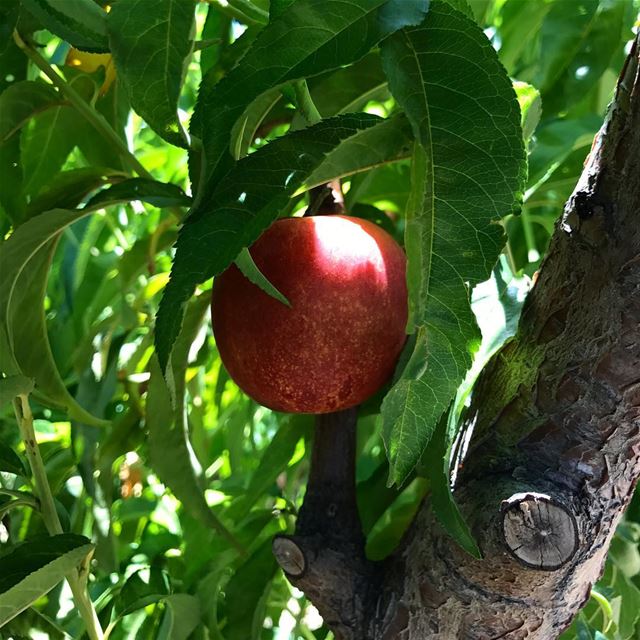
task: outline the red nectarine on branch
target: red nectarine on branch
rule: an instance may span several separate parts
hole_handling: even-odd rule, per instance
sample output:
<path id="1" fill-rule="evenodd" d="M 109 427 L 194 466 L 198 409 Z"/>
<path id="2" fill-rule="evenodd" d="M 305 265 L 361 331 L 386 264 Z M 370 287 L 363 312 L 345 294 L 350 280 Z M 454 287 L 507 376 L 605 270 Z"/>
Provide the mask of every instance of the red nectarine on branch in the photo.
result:
<path id="1" fill-rule="evenodd" d="M 247 394 L 260 403 L 275 410 L 299 413 L 328 413 L 358 405 L 371 396 L 390 379 L 404 343 L 407 318 L 406 258 L 402 249 L 388 233 L 369 221 L 353 217 L 333 215 L 282 219 L 274 223 L 249 250 L 262 274 L 290 301 L 290 307 L 273 298 L 249 281 L 234 264 L 214 281 L 212 301 L 213 330 L 222 360 L 232 378 Z"/>

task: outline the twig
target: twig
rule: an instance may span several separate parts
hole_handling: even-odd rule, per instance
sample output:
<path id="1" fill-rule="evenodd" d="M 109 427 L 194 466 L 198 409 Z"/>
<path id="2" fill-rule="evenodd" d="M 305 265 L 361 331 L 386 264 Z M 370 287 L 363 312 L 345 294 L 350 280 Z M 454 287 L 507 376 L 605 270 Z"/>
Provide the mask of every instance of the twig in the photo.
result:
<path id="1" fill-rule="evenodd" d="M 33 473 L 36 493 L 40 503 L 40 509 L 44 523 L 50 535 L 57 535 L 64 532 L 60 522 L 44 465 L 37 442 L 33 422 L 33 417 L 27 395 L 19 395 L 14 401 L 14 410 L 24 444 L 29 464 Z M 66 576 L 79 612 L 85 623 L 87 633 L 92 640 L 103 640 L 103 633 L 97 615 L 78 570 L 75 570 Z"/>

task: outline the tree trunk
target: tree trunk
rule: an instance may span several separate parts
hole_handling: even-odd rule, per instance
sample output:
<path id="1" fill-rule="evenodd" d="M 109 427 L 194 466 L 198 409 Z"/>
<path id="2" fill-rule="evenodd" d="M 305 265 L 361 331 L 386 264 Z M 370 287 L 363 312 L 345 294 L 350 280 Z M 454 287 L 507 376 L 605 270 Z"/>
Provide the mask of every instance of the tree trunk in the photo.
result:
<path id="1" fill-rule="evenodd" d="M 626 61 L 611 108 L 557 228 L 537 282 L 526 303 L 518 334 L 490 363 L 477 386 L 464 426 L 471 443 L 454 494 L 482 550 L 483 560 L 472 559 L 443 532 L 426 501 L 398 550 L 382 564 L 366 561 L 354 496 L 352 454 L 354 413 L 324 417 L 318 428 L 335 434 L 330 438 L 317 438 L 308 493 L 295 536 L 274 541 L 276 556 L 292 583 L 307 593 L 339 640 L 511 639 L 548 640 L 558 637 L 588 599 L 592 584 L 600 577 L 614 530 L 631 498 L 640 468 L 640 36 Z M 348 423 L 346 442 L 335 436 Z"/>

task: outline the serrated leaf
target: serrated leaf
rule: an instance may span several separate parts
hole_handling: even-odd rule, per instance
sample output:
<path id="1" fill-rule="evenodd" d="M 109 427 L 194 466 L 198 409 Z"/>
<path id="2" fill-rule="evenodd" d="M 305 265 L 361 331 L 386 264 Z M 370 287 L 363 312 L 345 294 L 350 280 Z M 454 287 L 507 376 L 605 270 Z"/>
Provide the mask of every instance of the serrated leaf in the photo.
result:
<path id="1" fill-rule="evenodd" d="M 210 307 L 210 295 L 205 293 L 191 302 L 187 311 L 184 324 L 173 353 L 171 370 L 168 376 L 170 384 L 165 381 L 156 359 L 152 359 L 150 367 L 151 375 L 148 392 L 146 420 L 149 431 L 149 456 L 154 470 L 163 483 L 168 486 L 192 516 L 221 535 L 227 542 L 238 548 L 237 541 L 206 503 L 200 478 L 202 471 L 190 443 L 184 405 L 185 373 L 190 346 L 199 330 L 205 313 Z"/>
<path id="2" fill-rule="evenodd" d="M 269 295 L 288 307 L 291 306 L 288 300 L 266 277 L 260 270 L 253 259 L 248 249 L 244 248 L 234 261 L 236 265 L 247 279 Z"/>
<path id="3" fill-rule="evenodd" d="M 248 105 L 264 92 L 294 80 L 311 76 L 343 66 L 361 58 L 382 39 L 397 29 L 410 24 L 418 24 L 427 10 L 428 0 L 403 0 L 401 5 L 395 0 L 298 0 L 285 11 L 279 14 L 265 27 L 237 66 L 218 83 L 209 73 L 203 80 L 194 116 L 195 134 L 202 139 L 206 158 L 205 184 L 207 192 L 224 174 L 233 160 L 228 152 L 231 129 Z"/>
<path id="4" fill-rule="evenodd" d="M 18 476 L 24 477 L 28 477 L 28 472 L 22 460 L 14 450 L 0 442 L 0 471 L 11 473 Z M 4 403 L 0 403 L 1 406 Z"/>
<path id="5" fill-rule="evenodd" d="M 181 188 L 174 184 L 161 182 L 142 178 L 131 178 L 117 183 L 103 190 L 90 199 L 86 206 L 94 209 L 101 205 L 105 205 L 136 200 L 145 202 L 159 208 L 178 206 L 190 206 L 191 198 L 184 193 Z"/>
<path id="6" fill-rule="evenodd" d="M 331 152 L 306 181 L 306 187 L 310 188 L 363 171 L 411 156 L 413 139 L 411 129 L 404 114 L 400 114 L 383 121 L 368 129 L 361 131 L 344 142 Z"/>
<path id="7" fill-rule="evenodd" d="M 312 127 L 285 135 L 238 162 L 219 184 L 213 192 L 186 221 L 179 234 L 171 278 L 164 292 L 157 317 L 155 343 L 161 368 L 165 370 L 173 343 L 179 332 L 185 303 L 194 292 L 196 285 L 221 272 L 235 259 L 242 249 L 251 245 L 278 216 L 292 195 L 333 149 L 345 140 L 380 121 L 378 117 L 367 114 L 342 116 L 324 121 Z"/>
<path id="8" fill-rule="evenodd" d="M 44 299 L 51 260 L 60 232 L 74 222 L 89 214 L 91 210 L 74 211 L 57 209 L 35 217 L 20 225 L 9 238 L 0 244 L 0 271 L 3 276 L 0 283 L 0 360 L 7 375 L 22 374 L 35 379 L 37 392 L 43 393 L 48 401 L 65 408 L 71 418 L 90 425 L 103 426 L 105 422 L 94 417 L 81 407 L 70 395 L 60 377 L 52 355 L 47 334 L 44 312 Z"/>
<path id="9" fill-rule="evenodd" d="M 24 543 L 8 554 L 0 558 L 0 627 L 23 611 L 39 598 L 47 593 L 82 562 L 93 551 L 93 546 L 87 538 L 73 534 L 61 534 Z"/>
<path id="10" fill-rule="evenodd" d="M 193 47 L 192 37 L 195 15 L 194 0 L 130 0 L 115 3 L 108 16 L 109 40 L 118 76 L 126 88 L 133 108 L 150 126 L 156 133 L 169 142 L 178 146 L 186 146 L 186 137 L 177 115 L 178 100 L 181 88 L 185 62 L 190 55 Z"/>
<path id="11" fill-rule="evenodd" d="M 28 11 L 40 20 L 45 28 L 80 50 L 95 52 L 108 52 L 106 13 L 99 5 L 91 0 L 21 0 Z"/>
<path id="12" fill-rule="evenodd" d="M 447 410 L 471 362 L 471 350 L 479 341 L 479 332 L 469 303 L 470 287 L 488 277 L 505 241 L 497 220 L 517 210 L 526 176 L 525 152 L 520 127 L 520 113 L 511 82 L 481 28 L 446 3 L 434 2 L 423 25 L 394 34 L 382 44 L 382 57 L 392 93 L 409 118 L 417 141 L 413 161 L 412 197 L 408 207 L 405 243 L 408 256 L 408 279 L 410 295 L 410 324 L 418 333 L 413 353 L 400 377 L 382 404 L 383 433 L 390 461 L 390 482 L 402 483 L 414 467 L 428 443 L 442 414 Z M 451 69 L 444 83 L 441 69 Z"/>

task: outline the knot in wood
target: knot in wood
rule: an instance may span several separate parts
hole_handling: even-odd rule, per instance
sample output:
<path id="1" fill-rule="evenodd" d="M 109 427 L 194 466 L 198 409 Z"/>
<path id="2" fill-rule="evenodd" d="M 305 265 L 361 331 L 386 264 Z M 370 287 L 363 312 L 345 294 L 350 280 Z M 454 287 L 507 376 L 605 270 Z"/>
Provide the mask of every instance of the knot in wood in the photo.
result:
<path id="1" fill-rule="evenodd" d="M 509 552 L 523 565 L 541 570 L 555 570 L 567 563 L 576 553 L 578 546 L 578 536 L 576 520 L 567 507 L 545 494 L 528 492 L 514 494 L 502 503 L 501 511 L 503 515 L 502 524 L 504 539 Z"/>
<path id="2" fill-rule="evenodd" d="M 279 536 L 273 539 L 272 547 L 273 553 L 278 563 L 285 573 L 293 577 L 300 577 L 305 572 L 306 566 L 306 561 L 305 556 L 301 548 L 291 539 L 283 536 Z"/>

